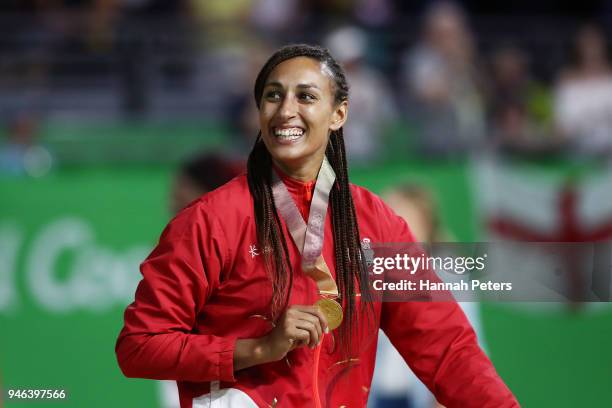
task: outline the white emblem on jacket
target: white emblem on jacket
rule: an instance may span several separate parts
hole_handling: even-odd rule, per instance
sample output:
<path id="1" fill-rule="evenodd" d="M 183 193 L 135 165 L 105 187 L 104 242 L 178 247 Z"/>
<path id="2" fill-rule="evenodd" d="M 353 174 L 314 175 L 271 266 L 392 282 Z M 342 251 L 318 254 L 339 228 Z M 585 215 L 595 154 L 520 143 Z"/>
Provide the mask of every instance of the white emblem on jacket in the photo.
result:
<path id="1" fill-rule="evenodd" d="M 258 249 L 257 249 L 256 245 L 253 244 L 249 246 L 249 254 L 250 254 L 252 258 L 259 255 Z"/>

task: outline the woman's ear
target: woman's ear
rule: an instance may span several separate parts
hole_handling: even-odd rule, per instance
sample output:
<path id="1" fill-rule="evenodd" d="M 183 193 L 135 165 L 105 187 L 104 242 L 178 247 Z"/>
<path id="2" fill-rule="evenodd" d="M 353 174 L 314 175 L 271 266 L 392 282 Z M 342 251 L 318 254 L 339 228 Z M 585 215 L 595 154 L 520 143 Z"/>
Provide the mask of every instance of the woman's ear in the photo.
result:
<path id="1" fill-rule="evenodd" d="M 334 111 L 332 115 L 332 120 L 330 126 L 330 130 L 335 131 L 339 129 L 343 126 L 347 119 L 348 111 L 348 101 L 343 101 L 336 106 Z"/>

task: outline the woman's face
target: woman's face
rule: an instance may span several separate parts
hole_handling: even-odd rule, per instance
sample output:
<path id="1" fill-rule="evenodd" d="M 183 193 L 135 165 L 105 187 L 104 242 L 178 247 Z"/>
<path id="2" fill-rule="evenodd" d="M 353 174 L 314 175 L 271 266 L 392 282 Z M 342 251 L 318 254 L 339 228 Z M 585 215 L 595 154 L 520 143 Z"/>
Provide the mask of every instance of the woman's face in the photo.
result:
<path id="1" fill-rule="evenodd" d="M 327 67 L 316 60 L 306 57 L 297 57 L 285 61 L 276 66 L 266 80 L 260 105 L 259 116 L 262 138 L 275 163 L 284 170 L 289 171 L 310 166 L 317 171 L 325 153 L 330 131 L 339 129 L 345 123 L 347 111 L 347 102 L 336 104 L 334 100 L 334 88 L 330 74 L 326 73 Z"/>

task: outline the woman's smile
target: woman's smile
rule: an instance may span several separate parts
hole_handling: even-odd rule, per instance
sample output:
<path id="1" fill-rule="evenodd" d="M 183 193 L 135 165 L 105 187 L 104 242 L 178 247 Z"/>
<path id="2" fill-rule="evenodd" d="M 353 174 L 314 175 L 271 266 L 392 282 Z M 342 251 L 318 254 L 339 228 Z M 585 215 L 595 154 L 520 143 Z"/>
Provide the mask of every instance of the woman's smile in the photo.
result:
<path id="1" fill-rule="evenodd" d="M 275 137 L 277 142 L 281 144 L 293 144 L 299 142 L 306 134 L 304 129 L 300 127 L 272 127 L 271 132 Z"/>

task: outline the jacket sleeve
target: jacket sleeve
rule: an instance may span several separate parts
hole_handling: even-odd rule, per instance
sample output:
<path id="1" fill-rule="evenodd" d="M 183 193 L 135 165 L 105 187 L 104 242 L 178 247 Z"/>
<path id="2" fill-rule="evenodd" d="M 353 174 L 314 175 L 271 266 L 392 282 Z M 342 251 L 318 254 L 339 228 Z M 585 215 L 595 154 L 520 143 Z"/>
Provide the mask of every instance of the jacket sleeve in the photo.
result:
<path id="1" fill-rule="evenodd" d="M 223 237 L 217 221 L 206 215 L 201 203 L 196 203 L 184 210 L 168 224 L 161 236 L 158 245 L 141 265 L 142 279 L 137 288 L 134 302 L 127 307 L 124 316 L 124 326 L 119 335 L 115 349 L 119 365 L 124 374 L 129 377 L 191 381 L 234 381 L 233 370 L 233 358 L 235 339 L 193 333 L 196 319 L 212 289 L 217 286 L 223 265 Z"/>
<path id="2" fill-rule="evenodd" d="M 439 402 L 448 407 L 500 408 L 519 407 L 518 402 L 499 376 L 491 362 L 478 345 L 475 333 L 467 319 L 457 303 L 453 301 L 438 302 L 426 301 L 416 302 L 386 302 L 382 304 L 381 327 L 392 343 L 415 373 L 431 391 Z M 404 220 L 385 207 L 386 217 L 392 221 L 388 237 L 396 238 L 390 242 L 414 242 L 413 237 Z"/>

